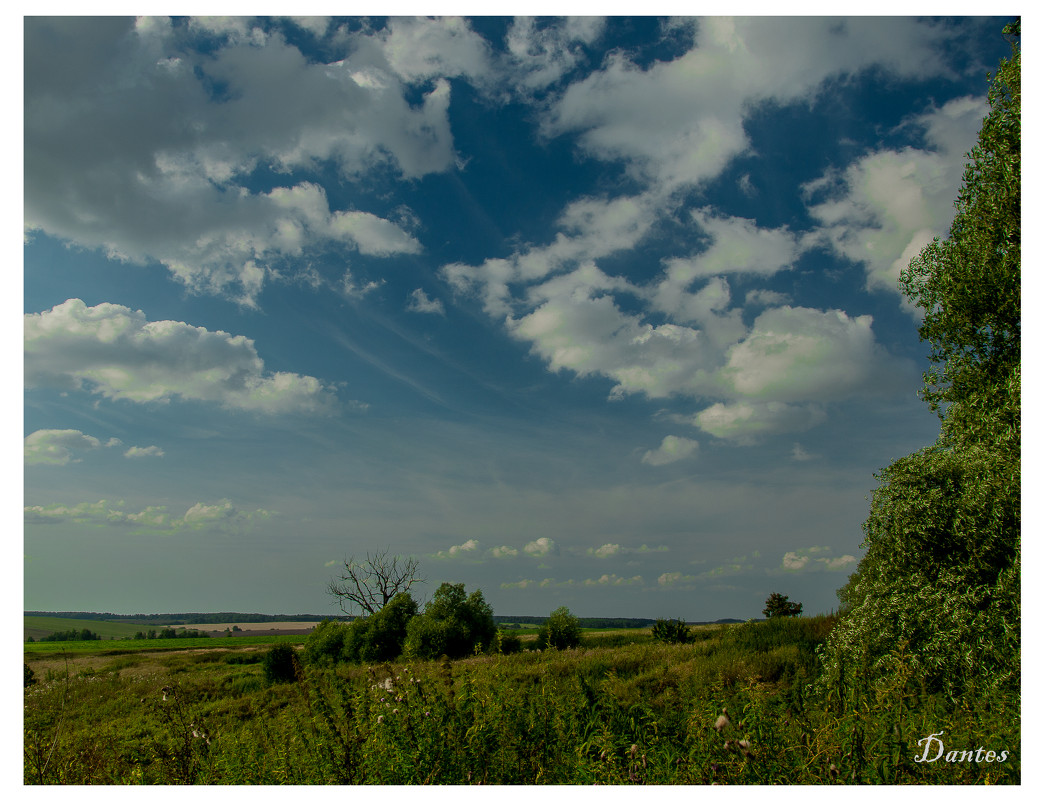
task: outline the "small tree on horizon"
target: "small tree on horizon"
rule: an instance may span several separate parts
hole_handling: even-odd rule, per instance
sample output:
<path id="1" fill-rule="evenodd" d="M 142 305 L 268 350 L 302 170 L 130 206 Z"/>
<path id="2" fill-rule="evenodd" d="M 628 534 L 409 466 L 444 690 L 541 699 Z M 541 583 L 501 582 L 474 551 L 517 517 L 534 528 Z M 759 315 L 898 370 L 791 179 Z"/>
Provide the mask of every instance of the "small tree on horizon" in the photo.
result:
<path id="1" fill-rule="evenodd" d="M 802 614 L 802 603 L 792 603 L 786 595 L 774 592 L 768 598 L 763 612 L 766 618 L 783 617 L 796 617 Z"/>

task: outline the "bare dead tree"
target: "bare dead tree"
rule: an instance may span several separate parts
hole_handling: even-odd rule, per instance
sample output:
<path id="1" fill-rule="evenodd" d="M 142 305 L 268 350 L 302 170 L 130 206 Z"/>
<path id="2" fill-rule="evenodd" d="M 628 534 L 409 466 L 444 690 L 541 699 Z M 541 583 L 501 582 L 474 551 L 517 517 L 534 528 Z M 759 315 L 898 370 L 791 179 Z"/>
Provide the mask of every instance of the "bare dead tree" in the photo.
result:
<path id="1" fill-rule="evenodd" d="M 356 608 L 373 615 L 386 605 L 397 594 L 409 591 L 412 586 L 425 580 L 420 573 L 417 560 L 409 556 L 404 562 L 399 555 L 390 555 L 387 549 L 373 553 L 368 552 L 364 561 L 351 557 L 345 561 L 344 569 L 337 581 L 329 582 L 327 592 L 336 598 L 343 611 L 349 614 Z"/>

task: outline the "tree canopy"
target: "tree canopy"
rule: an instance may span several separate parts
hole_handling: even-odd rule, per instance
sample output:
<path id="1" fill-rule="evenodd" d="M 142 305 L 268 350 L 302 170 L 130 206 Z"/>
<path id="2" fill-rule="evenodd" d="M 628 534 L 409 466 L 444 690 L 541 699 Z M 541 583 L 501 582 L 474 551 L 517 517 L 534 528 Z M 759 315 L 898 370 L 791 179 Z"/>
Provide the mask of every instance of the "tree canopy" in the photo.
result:
<path id="1" fill-rule="evenodd" d="M 932 347 L 922 396 L 942 419 L 940 437 L 934 445 L 900 459 L 881 471 L 864 528 L 866 553 L 840 594 L 843 616 L 824 649 L 825 681 L 830 687 L 852 674 L 867 682 L 882 681 L 906 665 L 919 681 L 956 699 L 986 697 L 1002 691 L 1017 692 L 1020 684 L 1020 559 L 1021 525 L 1020 395 L 1021 374 L 1020 55 L 1018 44 L 1013 43 L 1012 58 L 1003 60 L 989 90 L 990 109 L 964 172 L 955 218 L 947 238 L 929 244 L 900 276 L 904 293 L 924 313 L 918 335 Z M 1003 31 L 1018 38 L 1018 21 Z"/>

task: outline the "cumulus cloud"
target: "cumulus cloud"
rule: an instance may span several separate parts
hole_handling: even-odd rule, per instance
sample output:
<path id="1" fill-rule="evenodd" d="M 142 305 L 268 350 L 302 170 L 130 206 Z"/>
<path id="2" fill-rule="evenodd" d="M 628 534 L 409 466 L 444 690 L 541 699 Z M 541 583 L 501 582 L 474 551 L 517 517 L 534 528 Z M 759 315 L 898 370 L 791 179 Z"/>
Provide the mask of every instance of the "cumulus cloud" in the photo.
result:
<path id="1" fill-rule="evenodd" d="M 813 546 L 784 553 L 782 560 L 782 569 L 791 572 L 823 570 L 842 570 L 852 565 L 857 561 L 856 557 L 849 555 L 833 557 L 823 555 L 831 552 L 830 546 Z"/>
<path id="2" fill-rule="evenodd" d="M 435 554 L 434 558 L 454 558 L 462 556 L 475 556 L 479 554 L 480 550 L 480 544 L 478 540 L 470 539 L 460 545 L 451 546 L 447 551 L 440 551 Z"/>
<path id="3" fill-rule="evenodd" d="M 841 310 L 822 311 L 809 308 L 786 306 L 763 311 L 756 319 L 748 336 L 728 351 L 726 365 L 720 374 L 720 380 L 734 395 L 762 401 L 823 401 L 838 400 L 891 387 L 903 387 L 912 378 L 913 365 L 892 358 L 875 340 L 871 316 L 851 317 Z"/>
<path id="4" fill-rule="evenodd" d="M 24 520 L 26 524 L 68 523 L 80 525 L 117 527 L 129 529 L 137 533 L 144 532 L 173 534 L 184 530 L 245 531 L 256 523 L 270 518 L 273 513 L 259 508 L 249 512 L 236 508 L 230 500 L 223 499 L 211 505 L 196 503 L 181 517 L 173 516 L 165 506 L 150 506 L 135 512 L 125 510 L 125 501 L 113 502 L 103 499 L 96 502 L 85 502 L 71 506 L 60 504 L 24 507 Z"/>
<path id="5" fill-rule="evenodd" d="M 45 312 L 25 315 L 25 387 L 51 387 L 66 390 L 86 390 L 113 400 L 126 400 L 139 403 L 166 402 L 173 398 L 217 403 L 226 408 L 268 413 L 326 413 L 337 404 L 333 392 L 314 377 L 284 372 L 267 373 L 251 339 L 170 320 L 148 322 L 143 312 L 107 302 L 90 308 L 80 299 L 70 299 Z"/>
<path id="6" fill-rule="evenodd" d="M 445 313 L 442 301 L 438 299 L 433 300 L 429 298 L 423 289 L 417 288 L 411 293 L 406 310 L 422 313 L 443 315 Z"/>
<path id="7" fill-rule="evenodd" d="M 554 540 L 548 537 L 541 537 L 536 540 L 528 543 L 523 547 L 524 552 L 528 555 L 535 557 L 540 557 L 558 554 L 558 547 Z"/>
<path id="8" fill-rule="evenodd" d="M 826 80 L 878 65 L 892 75 L 930 76 L 946 69 L 938 48 L 942 33 L 929 23 L 908 21 L 892 30 L 864 17 L 837 21 L 827 18 L 766 19 L 709 17 L 695 21 L 694 47 L 681 56 L 642 67 L 621 51 L 613 54 L 605 67 L 566 87 L 544 114 L 541 127 L 546 136 L 574 133 L 582 150 L 597 159 L 619 161 L 634 178 L 673 187 L 693 185 L 718 176 L 732 158 L 750 147 L 743 120 L 758 103 L 813 99 Z"/>
<path id="9" fill-rule="evenodd" d="M 510 66 L 515 73 L 510 80 L 523 91 L 537 91 L 552 85 L 581 62 L 584 56 L 582 46 L 593 43 L 605 29 L 605 19 L 593 17 L 570 17 L 552 21 L 551 25 L 541 25 L 535 18 L 519 17 L 509 27 L 505 41 L 510 58 Z"/>
<path id="10" fill-rule="evenodd" d="M 683 584 L 687 584 L 693 580 L 693 576 L 685 575 L 678 571 L 662 573 L 657 580 L 658 585 L 662 587 L 668 587 L 677 586 Z"/>
<path id="11" fill-rule="evenodd" d="M 488 553 L 495 558 L 512 558 L 518 556 L 518 550 L 514 548 L 504 545 L 506 546 L 498 546 L 490 549 Z"/>
<path id="12" fill-rule="evenodd" d="M 806 430 L 819 424 L 827 418 L 821 407 L 815 404 L 790 404 L 772 401 L 764 403 L 743 402 L 727 403 L 715 403 L 693 417 L 696 426 L 715 437 L 732 441 L 736 444 L 747 445 L 755 444 L 760 438 L 772 434 Z"/>
<path id="13" fill-rule="evenodd" d="M 953 203 L 962 175 L 965 155 L 972 147 L 988 107 L 984 97 L 959 98 L 905 121 L 903 128 L 921 128 L 928 148 L 909 147 L 872 152 L 839 171 L 832 171 L 803 187 L 807 198 L 813 201 L 809 211 L 821 224 L 818 237 L 843 257 L 865 264 L 869 289 L 882 289 L 899 293 L 899 274 L 930 240 L 946 232 L 956 212 Z"/>
<path id="14" fill-rule="evenodd" d="M 166 454 L 162 448 L 153 445 L 145 447 L 132 446 L 124 452 L 124 457 L 131 459 L 154 457 L 161 457 Z"/>
<path id="15" fill-rule="evenodd" d="M 605 574 L 596 579 L 587 579 L 583 582 L 585 586 L 624 586 L 639 585 L 643 583 L 643 578 L 639 575 L 627 578 L 621 577 L 614 574 Z"/>
<path id="16" fill-rule="evenodd" d="M 642 458 L 642 463 L 654 466 L 661 466 L 693 457 L 698 453 L 699 443 L 694 440 L 673 435 L 669 435 L 663 438 L 660 448 L 646 452 Z"/>
<path id="17" fill-rule="evenodd" d="M 340 44 L 351 55 L 328 63 L 308 60 L 276 30 L 264 30 L 247 18 L 195 20 L 185 25 L 161 18 L 124 19 L 114 18 L 67 19 L 38 17 L 25 27 L 25 226 L 136 263 L 160 262 L 192 289 L 229 295 L 253 305 L 265 281 L 290 257 L 308 249 L 346 245 L 372 257 L 417 252 L 421 245 L 400 227 L 363 210 L 330 209 L 322 187 L 292 180 L 292 172 L 331 162 L 347 180 L 386 168 L 408 179 L 453 168 L 455 156 L 448 118 L 450 84 L 439 78 L 418 101 L 409 95 L 408 68 L 393 55 L 418 51 L 392 47 L 393 40 L 356 32 Z M 264 193 L 247 192 L 244 183 L 258 167 L 270 167 L 285 177 L 285 185 Z"/>
<path id="18" fill-rule="evenodd" d="M 74 458 L 75 452 L 93 450 L 102 446 L 99 440 L 76 429 L 40 429 L 26 436 L 24 440 L 24 460 L 26 465 L 53 465 L 62 466 L 81 460 Z"/>

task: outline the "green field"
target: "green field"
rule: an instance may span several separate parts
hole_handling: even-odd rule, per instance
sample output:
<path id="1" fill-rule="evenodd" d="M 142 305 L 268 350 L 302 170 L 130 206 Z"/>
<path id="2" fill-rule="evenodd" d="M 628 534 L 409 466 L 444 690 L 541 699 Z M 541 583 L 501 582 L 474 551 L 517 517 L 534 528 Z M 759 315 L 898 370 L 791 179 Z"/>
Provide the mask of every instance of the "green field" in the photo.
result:
<path id="1" fill-rule="evenodd" d="M 30 784 L 875 784 L 1014 784 L 1021 776 L 1019 717 L 1011 698 L 961 708 L 916 686 L 907 672 L 869 703 L 818 694 L 810 688 L 820 669 L 816 649 L 834 625 L 832 616 L 705 627 L 686 645 L 653 642 L 644 630 L 587 633 L 580 648 L 484 655 L 463 659 L 317 667 L 306 662 L 304 637 L 26 644 L 24 661 L 37 680 L 24 689 L 24 782 Z M 1007 754 L 1003 761 L 917 763 L 918 739 L 942 731 L 945 742 Z M 293 642 L 303 661 L 295 683 L 269 683 L 263 662 L 273 643 Z M 730 725 L 717 729 L 722 713 Z"/>
<path id="2" fill-rule="evenodd" d="M 147 624 L 100 620 L 90 620 L 44 616 L 32 616 L 26 615 L 23 619 L 23 640 L 31 636 L 36 640 L 57 632 L 88 629 L 92 632 L 99 635 L 105 640 L 131 638 L 138 632 L 146 632 L 151 629 L 160 630 L 167 627 Z"/>

